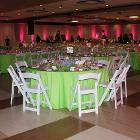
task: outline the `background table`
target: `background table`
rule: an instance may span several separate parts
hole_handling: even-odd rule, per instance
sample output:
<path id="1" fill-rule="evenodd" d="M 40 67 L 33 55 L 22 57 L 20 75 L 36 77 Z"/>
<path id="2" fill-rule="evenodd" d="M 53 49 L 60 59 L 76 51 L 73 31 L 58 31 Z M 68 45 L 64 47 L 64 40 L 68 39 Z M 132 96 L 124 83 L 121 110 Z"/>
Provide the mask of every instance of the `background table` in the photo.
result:
<path id="1" fill-rule="evenodd" d="M 133 70 L 140 70 L 140 52 L 130 52 L 130 61 L 129 59 L 131 67 Z"/>
<path id="2" fill-rule="evenodd" d="M 3 73 L 7 73 L 7 68 L 10 66 L 8 65 L 13 65 L 15 61 L 14 62 L 15 58 L 15 54 L 2 54 L 4 55 L 0 55 L 0 71 Z"/>

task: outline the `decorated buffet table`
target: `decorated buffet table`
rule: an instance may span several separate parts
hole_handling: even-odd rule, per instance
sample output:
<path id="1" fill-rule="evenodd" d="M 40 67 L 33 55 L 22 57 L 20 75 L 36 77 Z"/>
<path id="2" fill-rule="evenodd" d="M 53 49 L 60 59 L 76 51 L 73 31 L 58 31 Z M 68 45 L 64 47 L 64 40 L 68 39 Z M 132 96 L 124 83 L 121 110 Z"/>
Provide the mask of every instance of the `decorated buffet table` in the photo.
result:
<path id="1" fill-rule="evenodd" d="M 94 48 L 93 46 L 89 46 L 89 43 L 85 44 L 87 43 L 66 43 L 62 44 L 57 44 L 53 46 L 42 48 L 43 47 L 37 48 L 21 48 L 18 50 L 4 51 L 0 51 L 0 69 L 1 73 L 7 73 L 7 69 L 9 65 L 14 65 L 15 62 L 20 60 L 24 60 L 27 62 L 28 66 L 31 66 L 31 58 L 34 59 L 54 57 L 59 56 L 63 57 L 63 56 L 67 55 L 67 48 L 73 48 L 73 52 L 72 56 L 80 57 L 84 56 L 88 56 L 92 57 L 96 60 L 98 60 L 102 59 L 112 61 L 113 56 L 118 54 L 119 50 L 120 51 L 122 56 L 123 54 L 123 52 L 129 51 L 130 53 L 129 63 L 130 63 L 132 71 L 133 70 L 140 70 L 140 50 L 138 46 L 133 47 L 129 45 L 130 46 L 124 45 L 123 47 L 116 44 L 110 46 L 108 45 L 104 47 L 98 44 L 94 45 Z"/>

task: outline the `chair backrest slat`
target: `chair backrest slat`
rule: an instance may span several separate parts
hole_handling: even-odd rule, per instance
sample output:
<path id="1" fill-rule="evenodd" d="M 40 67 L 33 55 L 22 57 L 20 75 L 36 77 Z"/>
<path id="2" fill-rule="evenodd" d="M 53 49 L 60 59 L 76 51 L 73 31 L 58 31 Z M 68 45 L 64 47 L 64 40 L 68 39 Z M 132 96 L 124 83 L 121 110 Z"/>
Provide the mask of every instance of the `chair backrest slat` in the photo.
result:
<path id="1" fill-rule="evenodd" d="M 27 61 L 17 61 L 15 64 L 18 71 L 19 72 L 23 71 L 21 69 L 21 67 L 27 68 L 28 66 L 26 62 Z"/>
<path id="2" fill-rule="evenodd" d="M 85 74 L 81 74 L 78 76 L 78 80 L 81 81 L 81 80 L 94 79 L 98 81 L 99 81 L 100 77 L 100 73 L 87 73 Z"/>

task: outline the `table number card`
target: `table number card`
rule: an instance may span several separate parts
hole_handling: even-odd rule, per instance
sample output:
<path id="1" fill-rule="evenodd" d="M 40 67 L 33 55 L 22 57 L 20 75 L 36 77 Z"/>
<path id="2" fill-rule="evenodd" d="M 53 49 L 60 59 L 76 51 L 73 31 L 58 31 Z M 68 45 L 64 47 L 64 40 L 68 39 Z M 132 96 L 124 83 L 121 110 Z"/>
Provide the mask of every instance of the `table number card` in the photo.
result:
<path id="1" fill-rule="evenodd" d="M 67 53 L 72 54 L 73 52 L 73 47 L 67 47 Z"/>

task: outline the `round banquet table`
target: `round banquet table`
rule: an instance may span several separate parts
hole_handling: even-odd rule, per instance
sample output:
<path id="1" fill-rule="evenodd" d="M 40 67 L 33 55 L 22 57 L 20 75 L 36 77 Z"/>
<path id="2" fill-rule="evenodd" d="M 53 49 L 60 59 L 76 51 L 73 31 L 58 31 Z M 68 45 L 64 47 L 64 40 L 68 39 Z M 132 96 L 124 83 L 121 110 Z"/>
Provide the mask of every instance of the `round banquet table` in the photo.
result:
<path id="1" fill-rule="evenodd" d="M 101 77 L 100 82 L 101 83 L 105 81 L 109 81 L 108 70 L 105 68 L 101 68 L 101 69 L 89 71 L 77 72 L 50 72 L 34 69 L 29 69 L 26 71 L 34 73 L 39 73 L 43 82 L 43 85 L 48 87 L 48 91 L 47 92 L 53 109 L 67 108 L 68 109 L 70 105 L 72 97 L 73 91 L 74 88 L 76 84 L 76 80 L 78 75 L 84 73 L 92 73 L 96 72 L 101 73 Z M 99 87 L 98 90 L 98 100 L 100 100 L 102 96 L 105 89 L 101 87 Z M 82 84 L 86 85 L 90 86 L 93 85 L 93 81 L 85 81 L 87 82 Z M 35 82 L 33 81 L 31 81 L 31 86 L 34 86 L 35 84 Z M 45 108 L 46 106 L 42 104 Z M 86 98 L 88 97 L 83 97 Z"/>

